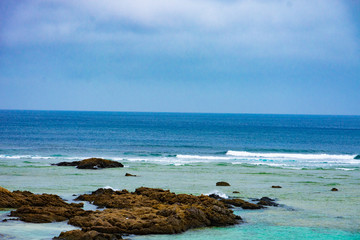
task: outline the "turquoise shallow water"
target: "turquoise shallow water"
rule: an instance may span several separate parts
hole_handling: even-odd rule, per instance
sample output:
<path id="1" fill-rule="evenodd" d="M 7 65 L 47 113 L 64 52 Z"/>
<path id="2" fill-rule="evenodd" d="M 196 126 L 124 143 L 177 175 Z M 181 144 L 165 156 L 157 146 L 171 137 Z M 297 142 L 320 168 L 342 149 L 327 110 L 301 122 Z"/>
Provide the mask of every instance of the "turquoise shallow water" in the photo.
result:
<path id="1" fill-rule="evenodd" d="M 202 194 L 216 193 L 249 200 L 266 196 L 276 199 L 280 206 L 254 211 L 235 210 L 247 223 L 223 228 L 195 229 L 179 235 L 129 236 L 133 239 L 360 239 L 360 160 L 354 159 L 360 152 L 360 116 L 261 115 L 231 114 L 132 113 L 30 111 L 0 111 L 0 185 L 10 190 L 27 190 L 37 193 L 54 193 L 70 201 L 74 198 L 73 194 L 80 194 L 93 191 L 101 187 L 133 190 L 142 186 L 169 189 L 175 193 Z M 75 228 L 64 223 L 38 224 L 27 224 L 17 221 L 0 222 L 0 239 L 49 239 L 63 231 Z M 71 167 L 50 166 L 53 162 L 81 160 L 88 157 L 102 157 L 122 162 L 126 166 L 120 169 L 82 170 Z M 231 187 L 215 187 L 217 181 L 228 181 Z M 125 177 L 126 172 L 138 175 L 138 177 Z M 281 185 L 281 189 L 272 189 L 271 185 Z M 339 188 L 338 192 L 329 191 L 334 187 Z M 6 219 L 7 209 L 1 217 Z M 239 195 L 232 192 L 239 191 Z"/>
<path id="2" fill-rule="evenodd" d="M 237 214 L 243 217 L 247 224 L 223 228 L 215 228 L 194 230 L 184 234 L 168 236 L 132 236 L 133 239 L 225 239 L 285 239 L 360 239 L 360 204 L 359 171 L 330 170 L 314 169 L 306 170 L 278 168 L 274 167 L 216 163 L 211 164 L 207 163 L 189 164 L 185 166 L 164 165 L 138 162 L 123 162 L 126 168 L 95 170 L 82 170 L 71 167 L 58 167 L 48 165 L 53 160 L 48 160 L 38 163 L 34 159 L 24 164 L 22 160 L 14 160 L 11 166 L 0 169 L 0 181 L 3 187 L 13 190 L 29 190 L 36 193 L 55 193 L 69 200 L 73 198 L 72 194 L 79 194 L 107 186 L 117 189 L 127 189 L 131 191 L 141 186 L 165 188 L 177 193 L 206 194 L 214 192 L 248 199 L 266 196 L 275 198 L 282 206 L 252 211 L 235 209 Z M 0 233 L 20 239 L 25 235 L 34 239 L 48 239 L 64 230 L 72 228 L 64 224 L 44 225 L 22 224 L 10 221 L 6 223 L 0 223 Z M 215 187 L 216 181 L 226 181 L 230 183 L 231 187 Z M 125 177 L 126 172 L 138 175 L 138 177 Z M 282 189 L 272 189 L 271 185 L 281 185 Z M 339 188 L 338 192 L 329 191 L 333 187 Z M 236 189 L 241 194 L 233 194 Z M 20 166 L 16 166 L 18 161 Z"/>
<path id="3" fill-rule="evenodd" d="M 314 239 L 319 239 L 336 240 L 340 239 L 349 240 L 359 239 L 359 234 L 338 230 L 333 230 L 318 228 L 296 227 L 273 226 L 263 225 L 251 225 L 246 224 L 236 227 L 216 228 L 192 230 L 185 233 L 170 237 L 173 239 L 179 240 L 188 239 L 199 240 L 203 239 L 216 240 L 227 239 L 232 240 L 241 239 L 245 240 L 260 239 L 280 239 L 278 240 L 301 239 L 307 240 Z M 165 235 L 153 235 L 151 236 L 143 236 L 133 237 L 134 240 L 169 239 L 169 236 Z"/>

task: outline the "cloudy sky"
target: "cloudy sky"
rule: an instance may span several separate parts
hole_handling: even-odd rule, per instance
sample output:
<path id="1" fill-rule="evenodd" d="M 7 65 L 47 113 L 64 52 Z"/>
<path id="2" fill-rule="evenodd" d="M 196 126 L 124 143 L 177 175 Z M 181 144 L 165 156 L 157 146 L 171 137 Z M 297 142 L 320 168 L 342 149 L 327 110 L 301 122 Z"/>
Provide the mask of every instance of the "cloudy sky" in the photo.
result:
<path id="1" fill-rule="evenodd" d="M 1 0 L 0 5 L 0 109 L 80 110 L 127 111 L 262 113 L 319 114 L 351 114 L 360 115 L 360 0 L 295 0 L 101 0 L 17 0 Z"/>

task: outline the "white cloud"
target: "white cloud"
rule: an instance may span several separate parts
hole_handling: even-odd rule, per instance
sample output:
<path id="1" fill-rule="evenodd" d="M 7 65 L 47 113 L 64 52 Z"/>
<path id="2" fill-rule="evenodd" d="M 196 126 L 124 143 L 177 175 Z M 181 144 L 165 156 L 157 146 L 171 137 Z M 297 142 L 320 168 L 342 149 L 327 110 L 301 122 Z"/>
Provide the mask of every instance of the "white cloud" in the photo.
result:
<path id="1" fill-rule="evenodd" d="M 335 0 L 294 1 L 278 0 L 178 0 L 79 0 L 75 1 L 53 0 L 37 0 L 35 1 L 26 1 L 16 7 L 15 12 L 0 32 L 2 41 L 9 45 L 23 44 L 69 42 L 110 43 L 133 45 L 135 49 L 140 46 L 147 46 L 140 49 L 149 51 L 160 47 L 173 52 L 189 49 L 206 52 L 208 47 L 213 47 L 213 51 L 221 51 L 254 56 L 295 56 L 309 58 L 337 58 L 342 54 L 352 55 L 358 47 L 353 27 L 342 2 Z"/>

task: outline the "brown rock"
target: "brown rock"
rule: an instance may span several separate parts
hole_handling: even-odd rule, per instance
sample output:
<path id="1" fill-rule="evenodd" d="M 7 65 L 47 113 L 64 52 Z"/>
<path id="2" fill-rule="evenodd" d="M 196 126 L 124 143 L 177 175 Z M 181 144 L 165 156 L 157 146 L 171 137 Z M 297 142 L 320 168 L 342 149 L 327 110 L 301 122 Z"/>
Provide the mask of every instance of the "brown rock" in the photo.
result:
<path id="1" fill-rule="evenodd" d="M 230 184 L 226 182 L 220 181 L 222 182 L 218 182 L 217 181 L 216 186 L 230 186 Z"/>
<path id="2" fill-rule="evenodd" d="M 75 204 L 76 203 L 69 204 L 62 200 L 59 196 L 50 194 L 34 194 L 30 192 L 26 191 L 15 191 L 11 192 L 3 188 L 0 188 L 0 208 L 17 208 L 17 210 L 11 212 L 9 216 L 17 217 L 21 220 L 26 222 L 41 223 L 45 223 L 57 221 L 63 221 L 68 219 L 76 215 L 83 214 L 84 210 L 82 210 L 83 203 Z"/>
<path id="3" fill-rule="evenodd" d="M 237 191 L 233 191 L 234 194 L 239 194 L 241 192 Z"/>
<path id="4" fill-rule="evenodd" d="M 232 225 L 240 222 L 241 218 L 233 214 L 224 203 L 208 196 L 196 196 L 184 194 L 176 194 L 166 190 L 141 187 L 131 194 L 127 190 L 115 191 L 111 189 L 99 189 L 90 194 L 81 195 L 76 199 L 81 200 L 89 201 L 98 206 L 108 208 L 102 211 L 86 211 L 82 209 L 83 204 L 70 204 L 63 201 L 58 195 L 45 194 L 39 195 L 24 191 L 17 191 L 11 192 L 0 187 L 0 207 L 13 207 L 18 209 L 11 212 L 11 216 L 18 217 L 22 220 L 27 222 L 40 223 L 69 220 L 69 224 L 80 227 L 82 231 L 78 230 L 61 233 L 56 239 L 64 239 L 68 240 L 77 239 L 83 240 L 98 239 L 121 239 L 121 234 L 166 234 L 179 233 L 192 228 L 212 226 L 223 226 Z"/>
<path id="5" fill-rule="evenodd" d="M 91 201 L 95 205 L 108 208 L 103 211 L 95 211 L 88 215 L 76 216 L 70 219 L 69 223 L 75 226 L 81 227 L 83 231 L 96 231 L 102 233 L 115 233 L 142 234 L 169 234 L 182 232 L 192 228 L 211 226 L 222 226 L 231 225 L 239 222 L 240 218 L 238 217 L 221 202 L 207 196 L 195 196 L 184 194 L 176 194 L 166 190 L 141 187 L 137 189 L 133 194 L 125 190 L 121 191 L 114 191 L 110 189 L 99 189 L 90 194 L 85 194 L 78 197 L 79 200 Z"/>
<path id="6" fill-rule="evenodd" d="M 112 234 L 100 233 L 96 231 L 90 231 L 86 232 L 79 230 L 71 230 L 73 231 L 63 232 L 58 237 L 52 238 L 55 240 L 115 240 L 122 239 L 121 235 L 119 234 Z"/>
<path id="7" fill-rule="evenodd" d="M 273 186 L 270 188 L 283 188 L 280 186 Z"/>
<path id="8" fill-rule="evenodd" d="M 129 176 L 136 177 L 138 175 L 129 174 L 131 173 L 126 173 L 125 176 Z"/>
<path id="9" fill-rule="evenodd" d="M 52 165 L 63 166 L 77 166 L 77 168 L 82 169 L 95 169 L 108 168 L 112 168 L 125 167 L 120 162 L 109 160 L 104 159 L 100 158 L 91 158 L 80 161 L 68 162 L 61 162 L 56 164 L 52 164 Z"/>
<path id="10" fill-rule="evenodd" d="M 332 188 L 331 191 L 338 191 L 338 189 L 336 188 Z"/>

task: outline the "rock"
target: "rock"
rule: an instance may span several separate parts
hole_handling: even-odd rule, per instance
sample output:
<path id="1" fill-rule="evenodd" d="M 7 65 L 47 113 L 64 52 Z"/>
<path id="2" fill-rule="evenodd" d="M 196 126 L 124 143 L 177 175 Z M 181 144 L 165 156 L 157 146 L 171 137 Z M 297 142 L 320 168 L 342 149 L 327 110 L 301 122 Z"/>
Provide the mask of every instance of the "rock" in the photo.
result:
<path id="1" fill-rule="evenodd" d="M 259 200 L 258 205 L 267 206 L 277 206 L 280 204 L 275 203 L 275 200 L 268 197 L 263 197 Z"/>
<path id="2" fill-rule="evenodd" d="M 63 232 L 57 237 L 56 237 L 52 239 L 59 240 L 114 240 L 123 239 L 121 235 L 122 234 L 112 234 L 102 233 L 95 231 L 90 231 L 86 232 L 79 230 L 73 230 L 71 231 Z"/>
<path id="3" fill-rule="evenodd" d="M 35 223 L 45 223 L 58 222 L 65 221 L 75 216 L 85 214 L 87 213 L 82 209 L 73 205 L 68 204 L 68 205 L 62 207 L 58 206 L 32 206 L 26 205 L 22 206 L 15 211 L 10 212 L 10 216 L 15 217 L 19 217 L 20 221 Z"/>
<path id="4" fill-rule="evenodd" d="M 241 192 L 237 191 L 233 191 L 234 194 L 239 194 Z"/>
<path id="5" fill-rule="evenodd" d="M 208 196 L 218 200 L 219 200 L 224 203 L 230 208 L 234 207 L 232 206 L 239 207 L 240 207 L 244 209 L 260 209 L 265 207 L 255 204 L 254 204 L 238 198 L 234 198 L 228 199 L 223 198 L 216 194 L 211 194 Z"/>
<path id="6" fill-rule="evenodd" d="M 355 159 L 360 159 L 360 155 L 358 155 L 353 158 Z"/>
<path id="7" fill-rule="evenodd" d="M 93 231 L 112 234 L 117 233 L 137 234 L 141 235 L 146 234 L 170 234 L 182 232 L 192 228 L 211 226 L 223 226 L 237 224 L 241 218 L 238 217 L 221 202 L 208 196 L 196 196 L 184 194 L 176 194 L 166 190 L 141 187 L 131 194 L 127 190 L 117 191 L 109 189 L 99 189 L 90 194 L 85 194 L 78 197 L 78 200 L 89 201 L 100 207 L 105 207 L 108 209 L 93 212 L 89 215 L 77 216 L 69 220 L 69 224 L 76 226 L 81 227 L 84 232 Z"/>
<path id="8" fill-rule="evenodd" d="M 12 217 L 17 217 L 21 220 L 26 222 L 41 223 L 45 223 L 57 221 L 63 221 L 68 219 L 76 215 L 82 214 L 84 212 L 82 203 L 77 204 L 73 203 L 71 204 L 67 203 L 58 196 L 50 194 L 34 194 L 30 192 L 26 191 L 15 191 L 11 192 L 5 189 L 0 187 L 0 208 L 17 208 L 17 210 L 11 212 L 10 215 Z"/>
<path id="9" fill-rule="evenodd" d="M 224 199 L 218 195 L 214 193 L 212 194 L 210 194 L 209 197 L 219 200 Z"/>
<path id="10" fill-rule="evenodd" d="M 50 165 L 63 166 L 76 166 L 81 162 L 79 161 L 74 161 L 72 162 L 61 162 L 56 164 L 52 164 Z"/>
<path id="11" fill-rule="evenodd" d="M 88 158 L 90 159 L 85 159 L 81 161 L 67 162 L 61 162 L 56 164 L 52 164 L 52 165 L 61 166 L 77 166 L 77 168 L 82 169 L 90 169 L 109 168 L 113 168 L 124 167 L 123 164 L 120 163 L 116 161 L 108 160 L 100 158 Z"/>
<path id="12" fill-rule="evenodd" d="M 280 186 L 273 186 L 270 188 L 283 188 Z"/>
<path id="13" fill-rule="evenodd" d="M 222 181 L 221 182 L 217 182 L 216 185 L 217 186 L 230 186 L 230 184 L 226 182 Z"/>
<path id="14" fill-rule="evenodd" d="M 244 209 L 260 209 L 265 208 L 262 206 L 257 204 L 251 203 L 241 199 L 222 199 L 221 202 L 237 207 L 240 207 Z"/>
<path id="15" fill-rule="evenodd" d="M 331 191 L 338 191 L 338 189 L 336 188 L 332 188 Z"/>
<path id="16" fill-rule="evenodd" d="M 131 173 L 126 173 L 125 176 L 129 176 L 136 177 L 138 175 L 129 174 Z"/>
<path id="17" fill-rule="evenodd" d="M 94 239 L 121 239 L 121 235 L 126 234 L 167 234 L 180 233 L 189 229 L 193 228 L 213 226 L 223 226 L 232 225 L 241 222 L 241 217 L 235 215 L 232 211 L 228 209 L 225 203 L 204 195 L 198 196 L 183 194 L 176 194 L 167 190 L 142 187 L 131 193 L 126 190 L 118 191 L 110 189 L 99 189 L 89 194 L 80 195 L 77 200 L 88 201 L 100 207 L 107 207 L 102 211 L 86 211 L 82 209 L 83 204 L 67 203 L 58 196 L 49 194 L 36 194 L 26 191 L 16 191 L 12 192 L 0 187 L 0 207 L 7 207 L 18 208 L 10 213 L 10 217 L 19 217 L 21 221 L 36 223 L 47 223 L 68 220 L 69 224 L 80 227 L 82 229 L 61 233 L 56 239 L 64 239 L 68 240 L 79 239 L 87 240 Z"/>

